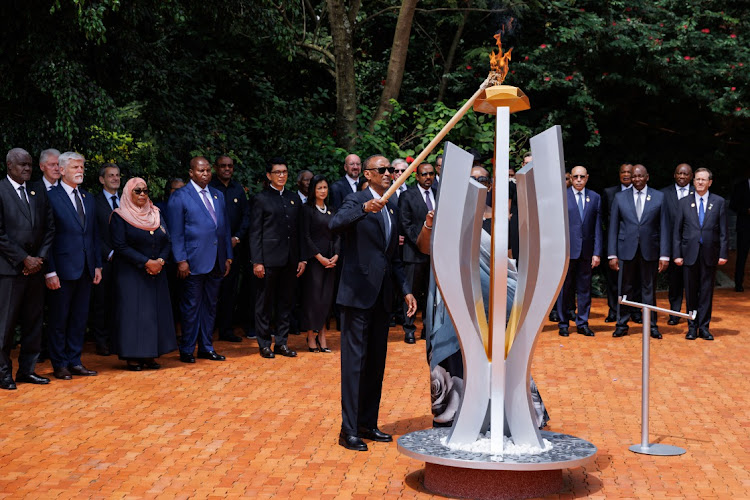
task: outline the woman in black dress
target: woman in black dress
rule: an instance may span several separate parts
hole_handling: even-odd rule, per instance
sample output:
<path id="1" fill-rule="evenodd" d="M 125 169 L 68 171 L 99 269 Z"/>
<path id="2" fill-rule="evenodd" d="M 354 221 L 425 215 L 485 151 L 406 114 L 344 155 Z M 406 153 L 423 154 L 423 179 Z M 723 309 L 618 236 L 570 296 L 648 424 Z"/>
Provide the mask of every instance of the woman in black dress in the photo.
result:
<path id="1" fill-rule="evenodd" d="M 301 331 L 307 331 L 308 347 L 310 352 L 331 352 L 327 345 L 325 334 L 325 323 L 332 305 L 337 262 L 339 257 L 339 236 L 332 234 L 328 226 L 333 212 L 326 202 L 328 197 L 328 183 L 323 175 L 317 175 L 310 181 L 309 195 L 302 211 L 302 234 L 305 247 L 309 256 L 306 271 L 303 276 Z"/>
<path id="2" fill-rule="evenodd" d="M 153 369 L 161 368 L 154 358 L 177 349 L 176 339 L 166 273 L 162 272 L 171 247 L 169 236 L 159 210 L 149 199 L 146 182 L 140 178 L 134 178 L 128 181 L 124 189 L 120 207 L 114 210 L 110 220 L 110 231 L 114 249 L 113 262 L 114 266 L 116 345 L 120 359 L 126 360 L 128 368 L 133 371 L 140 371 L 144 368 Z"/>

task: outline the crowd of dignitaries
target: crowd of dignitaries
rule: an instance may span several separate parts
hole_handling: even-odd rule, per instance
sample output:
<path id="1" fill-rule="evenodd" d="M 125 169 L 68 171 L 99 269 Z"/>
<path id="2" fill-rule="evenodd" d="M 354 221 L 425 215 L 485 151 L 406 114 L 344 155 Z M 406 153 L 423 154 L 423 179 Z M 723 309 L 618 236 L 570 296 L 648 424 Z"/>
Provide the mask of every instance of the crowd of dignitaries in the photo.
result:
<path id="1" fill-rule="evenodd" d="M 688 320 L 686 339 L 714 340 L 710 328 L 713 293 L 717 268 L 727 262 L 728 252 L 727 207 L 723 198 L 710 191 L 713 180 L 711 171 L 701 167 L 694 172 L 689 164 L 681 163 L 674 170 L 674 183 L 660 190 L 648 186 L 649 174 L 644 165 L 622 164 L 619 170 L 619 185 L 606 188 L 601 196 L 586 187 L 589 176 L 586 167 L 578 166 L 571 170 L 567 198 L 570 239 L 570 261 L 567 275 L 550 319 L 558 322 L 560 336 L 569 336 L 569 322 L 574 321 L 578 333 L 587 336 L 595 335 L 588 323 L 591 301 L 592 270 L 606 257 L 608 268 L 606 274 L 609 312 L 604 322 L 617 324 L 612 336 L 621 337 L 628 334 L 630 320 L 641 323 L 640 310 L 618 303 L 618 297 L 626 296 L 629 300 L 655 306 L 656 281 L 658 273 L 667 272 L 669 285 L 669 308 L 680 313 L 685 295 L 685 311 L 697 311 L 695 318 Z M 650 336 L 657 339 L 663 338 L 657 326 L 656 312 L 651 312 Z M 676 325 L 681 320 L 678 316 L 670 315 L 667 324 Z M 742 278 L 740 273 L 735 289 L 742 291 Z M 748 189 L 748 181 L 739 184 L 736 189 Z M 738 245 L 741 224 L 738 216 Z"/>

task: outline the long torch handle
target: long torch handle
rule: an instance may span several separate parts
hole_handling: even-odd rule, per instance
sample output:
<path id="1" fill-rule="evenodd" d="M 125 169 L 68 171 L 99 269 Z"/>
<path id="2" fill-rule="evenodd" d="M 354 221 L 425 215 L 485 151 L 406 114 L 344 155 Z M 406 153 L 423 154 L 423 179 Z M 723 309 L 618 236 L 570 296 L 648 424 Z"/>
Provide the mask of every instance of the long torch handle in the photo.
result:
<path id="1" fill-rule="evenodd" d="M 416 169 L 431 152 L 443 139 L 469 109 L 489 83 L 489 76 L 480 86 L 477 90 L 446 124 L 427 146 L 412 162 L 401 176 L 393 182 L 389 189 L 383 194 L 382 199 L 388 200 Z"/>

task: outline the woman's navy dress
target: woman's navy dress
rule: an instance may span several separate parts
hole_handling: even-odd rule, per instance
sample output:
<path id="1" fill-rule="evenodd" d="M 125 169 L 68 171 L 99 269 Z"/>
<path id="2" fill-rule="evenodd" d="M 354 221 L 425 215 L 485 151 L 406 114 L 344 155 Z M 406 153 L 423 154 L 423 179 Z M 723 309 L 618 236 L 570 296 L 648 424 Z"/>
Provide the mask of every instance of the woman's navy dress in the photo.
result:
<path id="1" fill-rule="evenodd" d="M 160 228 L 150 231 L 139 229 L 124 221 L 117 213 L 113 213 L 110 222 L 110 231 L 114 252 L 113 257 L 115 301 L 114 307 L 115 313 L 116 351 L 122 359 L 154 358 L 177 349 L 177 345 L 166 273 L 166 268 L 156 276 L 148 274 L 144 265 L 149 259 L 168 258 L 171 247 L 170 239 L 163 220 Z"/>

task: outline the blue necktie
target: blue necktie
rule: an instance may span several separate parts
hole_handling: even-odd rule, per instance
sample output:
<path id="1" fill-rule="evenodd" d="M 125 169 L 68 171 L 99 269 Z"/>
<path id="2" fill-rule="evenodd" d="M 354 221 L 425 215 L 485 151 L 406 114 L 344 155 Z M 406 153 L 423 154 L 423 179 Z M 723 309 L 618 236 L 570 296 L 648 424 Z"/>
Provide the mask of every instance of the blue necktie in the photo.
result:
<path id="1" fill-rule="evenodd" d="M 579 192 L 577 193 L 578 197 L 578 202 L 577 200 L 578 209 L 581 220 L 582 222 L 584 217 L 583 214 L 583 203 L 582 194 L 583 193 Z"/>
<path id="2" fill-rule="evenodd" d="M 702 196 L 700 199 L 698 217 L 699 215 L 699 223 L 701 227 L 703 226 L 705 215 L 703 199 Z M 702 245 L 703 240 L 701 235 L 700 242 Z"/>

